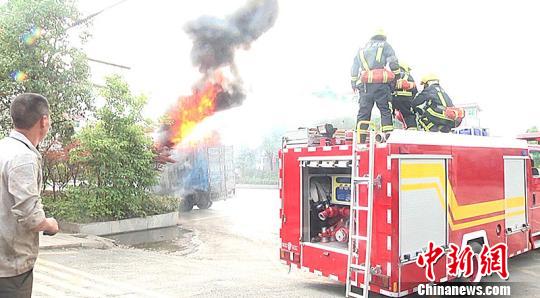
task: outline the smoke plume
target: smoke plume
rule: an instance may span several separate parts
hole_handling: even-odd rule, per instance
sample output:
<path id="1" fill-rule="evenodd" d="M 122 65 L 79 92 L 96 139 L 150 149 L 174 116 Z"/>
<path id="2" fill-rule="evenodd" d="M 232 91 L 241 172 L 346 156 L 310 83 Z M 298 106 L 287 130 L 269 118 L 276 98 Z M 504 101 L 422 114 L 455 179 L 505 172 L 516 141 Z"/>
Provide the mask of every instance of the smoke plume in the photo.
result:
<path id="1" fill-rule="evenodd" d="M 191 52 L 191 58 L 194 65 L 198 67 L 200 72 L 207 76 L 214 70 L 229 66 L 234 77 L 227 88 L 217 98 L 217 111 L 227 109 L 242 104 L 245 97 L 241 79 L 236 68 L 234 60 L 236 50 L 240 48 L 248 49 L 252 43 L 274 25 L 278 12 L 277 0 L 251 0 L 243 7 L 223 19 L 210 16 L 202 16 L 197 19 L 186 24 L 184 30 L 193 39 L 193 46 Z"/>
<path id="2" fill-rule="evenodd" d="M 191 54 L 193 64 L 198 67 L 201 72 L 206 73 L 210 70 L 217 69 L 224 66 L 234 65 L 234 52 L 240 47 L 247 48 L 255 40 L 272 27 L 276 19 L 278 10 L 277 0 L 252 0 L 244 7 L 224 19 L 208 16 L 203 16 L 186 24 L 185 29 L 186 33 L 193 39 L 193 46 Z"/>
<path id="3" fill-rule="evenodd" d="M 243 87 L 243 83 L 235 64 L 235 52 L 239 49 L 249 49 L 251 43 L 272 27 L 275 22 L 278 11 L 277 0 L 250 0 L 246 5 L 227 17 L 223 18 L 208 16 L 202 16 L 186 24 L 184 29 L 193 41 L 191 56 L 193 64 L 198 67 L 203 77 L 193 86 L 193 94 L 180 97 L 179 102 L 169 110 L 167 117 L 170 121 L 162 125 L 158 132 L 157 147 L 174 147 L 183 142 L 196 126 L 206 118 L 211 116 L 216 112 L 228 109 L 242 104 L 246 96 Z"/>

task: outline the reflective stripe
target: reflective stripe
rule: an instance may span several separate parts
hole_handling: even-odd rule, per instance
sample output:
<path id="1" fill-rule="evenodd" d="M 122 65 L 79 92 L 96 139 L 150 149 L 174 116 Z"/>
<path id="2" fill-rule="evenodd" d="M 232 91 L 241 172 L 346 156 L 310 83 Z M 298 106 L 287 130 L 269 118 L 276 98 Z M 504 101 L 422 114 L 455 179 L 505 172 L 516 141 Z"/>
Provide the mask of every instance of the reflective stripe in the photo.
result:
<path id="1" fill-rule="evenodd" d="M 421 119 L 418 121 L 421 126 L 422 126 L 424 130 L 428 130 L 428 129 L 425 124 L 423 119 Z"/>
<path id="2" fill-rule="evenodd" d="M 388 79 L 388 75 L 386 71 L 384 71 L 383 74 L 383 83 L 387 83 Z"/>
<path id="3" fill-rule="evenodd" d="M 438 92 L 437 93 L 440 100 L 444 107 L 447 107 L 447 104 L 444 98 L 444 96 L 441 91 L 440 88 L 437 88 Z"/>
<path id="4" fill-rule="evenodd" d="M 401 96 L 412 96 L 412 92 L 410 91 L 396 91 L 396 95 Z"/>
<path id="5" fill-rule="evenodd" d="M 351 77 L 351 81 L 357 81 L 358 79 L 358 77 Z"/>
<path id="6" fill-rule="evenodd" d="M 365 71 L 370 71 L 369 66 L 364 55 L 364 51 L 362 49 L 359 54 L 359 58 L 360 58 L 362 64 Z"/>
<path id="7" fill-rule="evenodd" d="M 376 60 L 377 62 L 381 62 L 383 50 L 383 47 L 379 47 L 377 50 L 376 56 Z"/>
<path id="8" fill-rule="evenodd" d="M 393 125 L 384 125 L 386 126 L 382 126 L 382 131 L 384 132 L 388 131 L 392 131 L 393 129 Z"/>
<path id="9" fill-rule="evenodd" d="M 431 107 L 427 109 L 427 112 L 433 116 L 444 120 L 451 120 L 449 119 L 442 114 L 435 111 L 434 111 Z"/>
<path id="10" fill-rule="evenodd" d="M 413 131 L 417 131 L 418 130 L 417 127 L 408 127 L 407 130 Z"/>
<path id="11" fill-rule="evenodd" d="M 430 122 L 426 124 L 425 122 L 430 121 L 426 118 L 421 118 L 418 122 L 423 128 L 425 131 L 429 131 L 434 125 L 434 123 Z"/>
<path id="12" fill-rule="evenodd" d="M 373 73 L 372 71 L 368 71 L 368 83 L 372 83 L 373 81 Z"/>

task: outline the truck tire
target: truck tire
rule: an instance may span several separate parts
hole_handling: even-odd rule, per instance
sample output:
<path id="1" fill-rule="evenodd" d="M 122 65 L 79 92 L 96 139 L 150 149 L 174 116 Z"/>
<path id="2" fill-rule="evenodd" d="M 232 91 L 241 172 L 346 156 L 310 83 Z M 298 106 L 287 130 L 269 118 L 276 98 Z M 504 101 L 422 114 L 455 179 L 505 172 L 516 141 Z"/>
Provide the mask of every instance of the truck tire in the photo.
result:
<path id="1" fill-rule="evenodd" d="M 482 249 L 482 245 L 478 242 L 477 241 L 473 241 L 469 243 L 474 253 L 473 258 L 473 271 L 472 275 L 467 278 L 467 282 L 474 284 L 476 284 L 480 282 L 482 278 L 482 276 L 480 272 L 480 258 L 479 256 Z"/>
<path id="2" fill-rule="evenodd" d="M 197 203 L 197 207 L 200 209 L 208 209 L 212 206 L 213 202 L 208 198 L 200 198 Z"/>
<path id="3" fill-rule="evenodd" d="M 188 212 L 192 210 L 194 206 L 193 197 L 194 199 L 193 195 L 189 195 L 184 198 L 181 199 L 180 202 L 179 208 L 180 212 Z"/>

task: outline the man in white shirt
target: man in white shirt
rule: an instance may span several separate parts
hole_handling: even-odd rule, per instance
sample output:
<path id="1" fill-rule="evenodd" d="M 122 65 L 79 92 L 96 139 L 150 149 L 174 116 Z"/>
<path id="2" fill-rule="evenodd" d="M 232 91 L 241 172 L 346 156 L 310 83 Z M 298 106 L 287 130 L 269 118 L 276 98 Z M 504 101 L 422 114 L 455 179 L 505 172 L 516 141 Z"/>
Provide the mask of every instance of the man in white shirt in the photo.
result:
<path id="1" fill-rule="evenodd" d="M 38 145 L 46 136 L 50 127 L 50 118 L 49 105 L 47 99 L 39 94 L 26 93 L 18 96 L 11 102 L 10 113 L 13 121 L 14 129 L 9 136 L 0 141 L 0 298 L 9 297 L 32 297 L 33 269 L 38 254 L 40 230 L 52 235 L 58 232 L 58 224 L 54 218 L 46 218 L 41 202 L 40 193 L 42 186 L 42 157 L 37 149 Z"/>

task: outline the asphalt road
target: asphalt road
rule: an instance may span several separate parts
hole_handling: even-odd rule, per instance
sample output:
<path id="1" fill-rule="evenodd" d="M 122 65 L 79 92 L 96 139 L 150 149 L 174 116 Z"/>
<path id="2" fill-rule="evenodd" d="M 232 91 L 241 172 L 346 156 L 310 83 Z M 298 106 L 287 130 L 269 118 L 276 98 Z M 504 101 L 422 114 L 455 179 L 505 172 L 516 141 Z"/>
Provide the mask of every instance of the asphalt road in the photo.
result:
<path id="1" fill-rule="evenodd" d="M 328 279 L 294 269 L 289 273 L 288 268 L 280 263 L 278 253 L 279 241 L 278 237 L 279 225 L 278 210 L 280 205 L 277 189 L 238 189 L 236 198 L 216 203 L 208 210 L 195 210 L 181 215 L 181 228 L 172 231 L 177 240 L 153 245 L 140 245 L 136 247 L 121 246 L 103 250 L 92 249 L 52 250 L 42 252 L 35 270 L 34 293 L 36 297 L 62 297 L 66 296 L 81 297 L 344 297 L 344 286 Z M 534 251 L 510 260 L 510 266 L 512 290 L 516 297 L 538 297 L 540 292 L 540 252 Z M 133 241 L 148 238 L 171 237 L 171 230 L 165 231 L 161 234 L 137 235 Z"/>
<path id="2" fill-rule="evenodd" d="M 104 250 L 94 249 L 50 250 L 42 252 L 35 270 L 34 293 L 36 297 L 53 297 L 66 296 L 89 297 L 103 296 L 124 297 L 343 297 L 344 287 L 329 280 L 296 270 L 289 273 L 288 268 L 279 262 L 279 224 L 278 212 L 280 203 L 277 189 L 239 189 L 235 198 L 221 202 L 217 202 L 208 210 L 195 209 L 189 213 L 182 213 L 180 239 L 160 245 L 140 245 L 141 248 L 119 247 Z"/>

